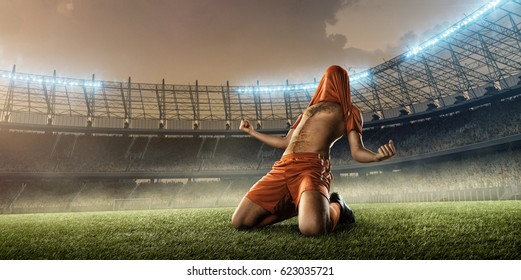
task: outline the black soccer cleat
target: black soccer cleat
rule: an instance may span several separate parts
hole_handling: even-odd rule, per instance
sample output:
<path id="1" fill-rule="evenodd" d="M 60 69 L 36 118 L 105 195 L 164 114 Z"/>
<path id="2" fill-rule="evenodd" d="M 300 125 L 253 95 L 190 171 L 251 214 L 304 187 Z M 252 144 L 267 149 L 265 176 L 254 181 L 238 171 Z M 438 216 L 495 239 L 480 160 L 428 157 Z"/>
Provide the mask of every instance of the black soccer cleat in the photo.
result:
<path id="1" fill-rule="evenodd" d="M 354 212 L 346 203 L 342 197 L 342 196 L 335 192 L 334 192 L 330 194 L 330 202 L 335 202 L 340 204 L 341 211 L 340 215 L 339 224 L 343 224 L 345 225 L 355 223 L 355 216 Z"/>

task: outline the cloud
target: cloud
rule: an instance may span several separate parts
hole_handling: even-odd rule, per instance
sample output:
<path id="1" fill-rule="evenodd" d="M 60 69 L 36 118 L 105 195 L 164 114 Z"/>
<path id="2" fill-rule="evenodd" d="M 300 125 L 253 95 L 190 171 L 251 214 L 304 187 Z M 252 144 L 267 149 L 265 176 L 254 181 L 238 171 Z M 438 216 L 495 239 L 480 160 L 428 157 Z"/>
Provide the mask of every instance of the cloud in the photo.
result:
<path id="1" fill-rule="evenodd" d="M 16 13 L 22 12 L 24 23 L 6 52 L 14 54 L 14 48 L 23 53 L 25 63 L 51 69 L 56 67 L 60 72 L 77 73 L 96 73 L 107 79 L 124 79 L 129 75 L 138 81 L 155 82 L 164 77 L 170 82 L 185 83 L 199 79 L 207 83 L 220 83 L 230 80 L 235 84 L 253 83 L 256 79 L 266 83 L 281 82 L 288 77 L 305 81 L 317 76 L 330 64 L 344 64 L 347 59 L 356 61 L 369 55 L 360 50 L 345 49 L 347 38 L 339 34 L 327 34 L 326 25 L 335 23 L 337 13 L 340 9 L 356 4 L 359 0 L 265 0 L 261 1 L 249 0 L 192 0 L 188 1 L 172 0 L 151 0 L 147 1 L 131 0 L 41 0 L 40 4 L 29 3 L 10 8 Z M 0 18 L 0 27 L 4 21 Z"/>
<path id="2" fill-rule="evenodd" d="M 0 40 L 4 42 L 9 39 L 20 31 L 23 23 L 21 15 L 21 11 L 19 11 L 17 3 L 13 1 L 0 1 Z"/>
<path id="3" fill-rule="evenodd" d="M 411 30 L 399 37 L 397 43 L 388 45 L 387 46 L 384 53 L 385 57 L 387 57 L 391 58 L 396 56 L 402 53 L 408 49 L 412 49 L 412 48 L 420 43 L 420 41 L 419 36 L 413 31 Z"/>
<path id="4" fill-rule="evenodd" d="M 441 23 L 437 24 L 430 28 L 424 31 L 420 34 L 418 34 L 414 31 L 410 30 L 399 37 L 397 43 L 389 45 L 385 48 L 384 55 L 387 57 L 394 57 L 404 52 L 417 46 L 423 42 L 427 41 L 431 38 L 437 35 L 450 27 L 450 22 L 446 21 Z"/>
<path id="5" fill-rule="evenodd" d="M 448 29 L 451 25 L 452 24 L 448 21 L 444 21 L 444 22 L 434 25 L 432 28 L 428 29 L 422 33 L 422 37 L 421 40 L 423 41 L 427 40 L 432 37 Z"/>
<path id="6" fill-rule="evenodd" d="M 56 10 L 58 14 L 66 16 L 72 16 L 74 9 L 74 2 L 71 0 L 61 0 L 57 5 L 57 6 Z"/>
<path id="7" fill-rule="evenodd" d="M 172 60 L 189 65 L 182 54 L 190 51 L 192 63 L 196 65 L 209 64 L 213 69 L 191 69 L 193 78 L 198 75 L 203 77 L 212 75 L 215 67 L 229 73 L 229 79 L 254 81 L 255 79 L 268 80 L 272 77 L 285 77 L 317 65 L 324 67 L 342 56 L 347 39 L 342 35 L 327 36 L 326 23 L 335 23 L 337 11 L 353 1 L 305 1 L 289 0 L 285 1 L 269 0 L 265 1 L 196 1 L 178 11 L 171 6 L 175 20 L 164 24 L 176 24 L 170 28 L 163 26 L 157 27 L 164 30 L 170 41 L 176 42 L 171 54 Z M 228 79 L 223 75 L 222 79 Z"/>

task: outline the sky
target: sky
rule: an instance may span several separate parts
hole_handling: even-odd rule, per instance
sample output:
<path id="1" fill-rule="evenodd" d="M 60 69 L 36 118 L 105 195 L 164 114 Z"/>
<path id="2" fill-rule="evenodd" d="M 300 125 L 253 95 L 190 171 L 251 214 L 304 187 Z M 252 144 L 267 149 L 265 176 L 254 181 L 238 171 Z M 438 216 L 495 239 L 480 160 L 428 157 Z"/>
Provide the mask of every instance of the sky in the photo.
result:
<path id="1" fill-rule="evenodd" d="M 94 73 L 99 80 L 124 81 L 130 76 L 134 82 L 159 83 L 162 79 L 171 84 L 194 84 L 196 79 L 202 85 L 221 85 L 229 81 L 231 85 L 252 85 L 259 81 L 260 85 L 309 82 L 319 78 L 329 65 L 337 64 L 346 67 L 352 74 L 379 64 L 396 56 L 448 27 L 485 4 L 487 0 L 186 0 L 0 0 L 0 69 L 10 71 L 15 63 L 17 72 L 50 75 L 55 69 L 59 77 L 90 78 Z"/>

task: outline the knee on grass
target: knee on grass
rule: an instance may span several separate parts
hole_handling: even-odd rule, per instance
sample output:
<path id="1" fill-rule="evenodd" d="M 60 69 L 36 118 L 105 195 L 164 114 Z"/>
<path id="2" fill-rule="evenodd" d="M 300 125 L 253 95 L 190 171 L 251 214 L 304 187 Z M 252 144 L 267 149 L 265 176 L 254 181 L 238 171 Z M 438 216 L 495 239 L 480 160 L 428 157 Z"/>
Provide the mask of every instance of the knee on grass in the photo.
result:
<path id="1" fill-rule="evenodd" d="M 232 215 L 231 223 L 234 229 L 235 228 L 237 230 L 248 230 L 253 228 L 253 225 L 249 223 L 248 223 L 242 219 L 239 218 L 234 215 L 233 217 Z"/>
<path id="2" fill-rule="evenodd" d="M 302 235 L 310 237 L 318 236 L 323 235 L 328 233 L 328 229 L 325 223 L 321 222 L 305 222 L 307 223 L 303 223 L 299 224 L 299 229 Z"/>

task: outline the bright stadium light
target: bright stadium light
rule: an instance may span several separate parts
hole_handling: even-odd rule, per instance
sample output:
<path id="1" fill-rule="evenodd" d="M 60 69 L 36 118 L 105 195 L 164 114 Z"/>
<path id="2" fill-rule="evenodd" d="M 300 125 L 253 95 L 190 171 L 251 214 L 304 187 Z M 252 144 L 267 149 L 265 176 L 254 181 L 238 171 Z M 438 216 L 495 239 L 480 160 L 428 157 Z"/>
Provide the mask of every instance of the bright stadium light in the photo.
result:
<path id="1" fill-rule="evenodd" d="M 264 86 L 248 87 L 242 87 L 237 89 L 237 92 L 241 93 L 250 92 L 259 92 L 263 93 L 274 92 L 289 92 L 293 91 L 314 90 L 318 85 L 318 83 L 309 83 L 307 84 L 297 84 L 281 86 L 281 85 Z"/>
<path id="2" fill-rule="evenodd" d="M 478 10 L 454 25 L 449 28 L 442 33 L 412 49 L 412 50 L 406 53 L 406 57 L 410 57 L 416 55 L 421 52 L 425 49 L 430 47 L 436 44 L 440 41 L 450 36 L 457 31 L 478 19 L 486 13 L 496 7 L 502 0 L 493 0 L 487 4 L 482 7 Z"/>
<path id="3" fill-rule="evenodd" d="M 31 82 L 50 85 L 75 86 L 82 85 L 86 87 L 98 88 L 103 87 L 103 81 L 82 81 L 74 80 L 66 78 L 60 78 L 53 76 L 44 76 L 29 74 L 24 74 L 2 73 L 0 78 L 2 78 L 24 82 Z"/>
<path id="4" fill-rule="evenodd" d="M 367 71 L 357 74 L 354 75 L 349 78 L 350 82 L 355 82 L 365 78 L 369 76 L 369 71 Z"/>

